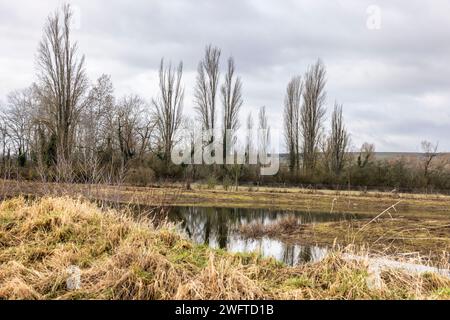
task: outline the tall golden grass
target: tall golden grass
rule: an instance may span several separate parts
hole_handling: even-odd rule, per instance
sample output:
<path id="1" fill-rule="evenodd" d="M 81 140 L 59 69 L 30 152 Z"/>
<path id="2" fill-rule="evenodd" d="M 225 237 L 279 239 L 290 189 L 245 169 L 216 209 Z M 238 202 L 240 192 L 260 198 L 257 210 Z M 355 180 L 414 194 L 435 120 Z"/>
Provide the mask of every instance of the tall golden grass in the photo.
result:
<path id="1" fill-rule="evenodd" d="M 413 275 L 397 271 L 383 271 L 382 278 L 385 284 L 382 289 L 371 288 L 367 280 L 369 276 L 368 266 L 362 262 L 345 260 L 339 252 L 332 253 L 321 262 L 294 267 L 287 267 L 271 259 L 264 259 L 255 254 L 232 254 L 193 244 L 178 233 L 173 225 L 165 224 L 155 228 L 148 219 L 137 220 L 125 211 L 102 210 L 85 200 L 62 197 L 56 198 L 46 197 L 30 201 L 20 197 L 4 201 L 0 205 L 0 299 L 446 299 L 450 298 L 450 280 L 433 274 Z M 80 288 L 72 290 L 66 285 L 69 266 L 76 266 L 81 269 Z"/>

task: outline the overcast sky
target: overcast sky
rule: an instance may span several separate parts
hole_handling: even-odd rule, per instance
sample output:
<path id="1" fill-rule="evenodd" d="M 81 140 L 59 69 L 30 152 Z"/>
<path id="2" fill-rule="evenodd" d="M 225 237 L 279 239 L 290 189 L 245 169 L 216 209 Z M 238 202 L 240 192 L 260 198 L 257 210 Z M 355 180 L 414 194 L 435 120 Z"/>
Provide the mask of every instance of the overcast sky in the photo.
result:
<path id="1" fill-rule="evenodd" d="M 138 94 L 149 100 L 156 93 L 157 70 L 161 57 L 176 63 L 180 60 L 184 61 L 185 113 L 192 115 L 192 94 L 196 69 L 206 44 L 212 43 L 222 48 L 222 67 L 230 54 L 235 58 L 237 71 L 243 81 L 244 105 L 241 118 L 243 123 L 249 109 L 255 113 L 264 104 L 268 110 L 272 127 L 281 129 L 283 102 L 286 84 L 292 76 L 303 73 L 307 67 L 320 57 L 327 67 L 327 121 L 335 100 L 344 105 L 344 114 L 355 148 L 366 141 L 375 143 L 377 151 L 420 151 L 420 142 L 424 139 L 439 143 L 440 151 L 450 151 L 450 0 L 423 1 L 301 0 L 189 0 L 103 1 L 81 0 L 72 2 L 76 18 L 74 37 L 78 40 L 80 52 L 86 55 L 87 71 L 92 82 L 103 73 L 112 75 L 117 97 L 127 94 Z M 5 102 L 8 92 L 28 86 L 35 80 L 35 58 L 46 17 L 65 2 L 54 0 L 27 1 L 19 0 L 0 0 L 0 101 Z"/>

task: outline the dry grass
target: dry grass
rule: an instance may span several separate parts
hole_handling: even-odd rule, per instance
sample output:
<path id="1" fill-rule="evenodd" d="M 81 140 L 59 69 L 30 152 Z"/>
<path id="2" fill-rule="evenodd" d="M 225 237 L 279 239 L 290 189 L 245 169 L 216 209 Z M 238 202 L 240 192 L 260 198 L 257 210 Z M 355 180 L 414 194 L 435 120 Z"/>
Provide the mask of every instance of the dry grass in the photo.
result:
<path id="1" fill-rule="evenodd" d="M 111 210 L 103 211 L 92 204 L 79 199 L 49 197 L 27 202 L 24 198 L 16 198 L 2 202 L 0 206 L 0 299 L 7 299 L 412 299 L 450 298 L 450 280 L 434 275 L 411 275 L 396 271 L 385 271 L 382 275 L 385 285 L 383 289 L 372 289 L 367 285 L 368 267 L 364 262 L 352 262 L 343 259 L 340 253 L 330 254 L 323 262 L 290 268 L 269 259 L 263 259 L 256 255 L 232 254 L 193 244 L 179 235 L 171 225 L 164 225 L 155 229 L 148 220 L 134 221 L 128 214 Z M 69 290 L 66 285 L 69 267 L 75 265 L 81 269 L 81 287 L 76 290 Z"/>
<path id="2" fill-rule="evenodd" d="M 292 215 L 288 215 L 286 218 L 281 219 L 274 223 L 269 224 L 265 224 L 258 222 L 250 224 L 244 224 L 240 226 L 239 231 L 244 237 L 249 238 L 258 238 L 267 236 L 271 238 L 275 237 L 279 237 L 281 235 L 287 235 L 299 232 L 304 229 L 305 225 L 302 225 L 296 217 Z"/>

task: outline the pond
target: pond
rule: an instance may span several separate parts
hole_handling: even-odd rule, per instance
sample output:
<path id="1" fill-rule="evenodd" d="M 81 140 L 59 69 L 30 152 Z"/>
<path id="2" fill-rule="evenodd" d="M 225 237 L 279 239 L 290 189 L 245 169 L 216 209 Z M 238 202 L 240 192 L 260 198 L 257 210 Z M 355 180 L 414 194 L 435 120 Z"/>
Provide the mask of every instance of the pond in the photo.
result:
<path id="1" fill-rule="evenodd" d="M 358 219 L 357 215 L 337 213 L 312 213 L 296 211 L 283 211 L 260 209 L 222 208 L 186 207 L 175 207 L 170 210 L 169 220 L 179 223 L 182 230 L 191 240 L 199 244 L 206 244 L 213 248 L 225 249 L 231 252 L 258 252 L 263 256 L 272 257 L 289 265 L 320 261 L 327 253 L 327 248 L 313 245 L 288 244 L 275 239 L 268 238 L 254 239 L 247 239 L 240 236 L 239 231 L 240 226 L 247 224 L 260 223 L 265 225 L 275 223 L 279 220 L 294 215 L 300 224 L 312 224 L 335 221 Z"/>

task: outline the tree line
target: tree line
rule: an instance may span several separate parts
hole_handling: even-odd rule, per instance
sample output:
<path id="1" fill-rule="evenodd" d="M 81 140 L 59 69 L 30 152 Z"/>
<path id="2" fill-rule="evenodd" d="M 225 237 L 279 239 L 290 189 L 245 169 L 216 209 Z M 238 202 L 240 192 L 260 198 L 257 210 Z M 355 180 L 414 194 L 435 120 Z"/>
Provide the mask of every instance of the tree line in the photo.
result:
<path id="1" fill-rule="evenodd" d="M 256 165 L 243 164 L 214 166 L 191 165 L 173 166 L 169 160 L 175 145 L 194 139 L 194 130 L 201 128 L 215 133 L 209 138 L 222 140 L 223 156 L 226 156 L 227 144 L 237 142 L 237 133 L 227 140 L 225 130 L 236 132 L 244 127 L 246 134 L 242 151 L 248 159 L 257 140 L 261 148 L 268 148 L 270 136 L 257 139 L 251 135 L 254 128 L 270 130 L 266 107 L 260 107 L 255 124 L 251 112 L 243 123 L 241 114 L 244 105 L 242 80 L 237 73 L 233 57 L 226 58 L 223 76 L 221 70 L 222 54 L 220 48 L 208 44 L 198 65 L 194 91 L 194 117 L 183 115 L 184 93 L 182 61 L 175 66 L 161 58 L 157 95 L 149 102 L 136 94 L 116 98 L 111 76 L 104 74 L 91 85 L 86 73 L 84 55 L 79 55 L 77 43 L 71 36 L 72 12 L 68 4 L 48 17 L 38 49 L 36 61 L 37 68 L 36 81 L 30 87 L 10 93 L 0 116 L 0 135 L 2 143 L 1 170 L 3 178 L 16 179 L 38 179 L 44 181 L 92 183 L 119 183 L 147 184 L 163 179 L 169 179 L 186 181 L 205 180 L 211 183 L 220 182 L 227 186 L 241 182 L 339 185 L 380 186 L 412 188 L 433 187 L 444 189 L 450 188 L 444 163 L 437 169 L 437 146 L 423 141 L 424 158 L 414 167 L 404 159 L 393 161 L 379 161 L 374 158 L 374 145 L 365 143 L 358 152 L 350 152 L 350 136 L 346 128 L 343 115 L 343 105 L 335 102 L 330 121 L 331 127 L 325 130 L 326 100 L 326 69 L 321 59 L 309 66 L 304 75 L 295 75 L 287 85 L 284 102 L 283 117 L 284 140 L 287 153 L 286 165 L 274 177 L 261 177 Z"/>

